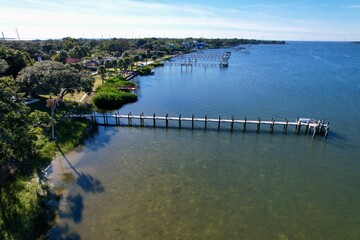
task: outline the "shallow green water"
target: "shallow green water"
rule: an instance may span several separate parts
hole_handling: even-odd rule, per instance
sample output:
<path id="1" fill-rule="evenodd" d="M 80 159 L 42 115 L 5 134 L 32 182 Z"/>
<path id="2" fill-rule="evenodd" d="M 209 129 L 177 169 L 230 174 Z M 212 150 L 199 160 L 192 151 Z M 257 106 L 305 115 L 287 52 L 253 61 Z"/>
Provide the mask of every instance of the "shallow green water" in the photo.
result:
<path id="1" fill-rule="evenodd" d="M 232 134 L 227 125 L 218 133 L 215 125 L 206 131 L 200 128 L 195 130 L 173 128 L 167 129 L 161 128 L 139 127 L 99 128 L 98 133 L 79 150 L 55 161 L 49 175 L 55 185 L 63 190 L 64 196 L 60 204 L 59 224 L 53 229 L 51 238 L 114 239 L 360 239 L 360 175 L 359 126 L 355 124 L 360 114 L 360 86 L 358 76 L 360 59 L 355 53 L 360 50 L 355 47 L 316 43 L 294 44 L 289 46 L 264 46 L 252 47 L 250 56 L 234 54 L 228 70 L 210 69 L 196 69 L 191 73 L 181 73 L 175 68 L 159 68 L 154 76 L 140 79 L 139 102 L 126 106 L 122 111 L 139 113 L 200 114 L 234 116 L 290 118 L 294 117 L 325 117 L 331 122 L 331 132 L 327 141 L 320 138 L 313 139 L 303 134 L 296 135 L 291 128 L 286 136 L 277 128 L 272 135 L 264 127 L 258 135 L 251 128 L 245 134 L 239 125 Z M 216 81 L 222 76 L 223 82 Z"/>

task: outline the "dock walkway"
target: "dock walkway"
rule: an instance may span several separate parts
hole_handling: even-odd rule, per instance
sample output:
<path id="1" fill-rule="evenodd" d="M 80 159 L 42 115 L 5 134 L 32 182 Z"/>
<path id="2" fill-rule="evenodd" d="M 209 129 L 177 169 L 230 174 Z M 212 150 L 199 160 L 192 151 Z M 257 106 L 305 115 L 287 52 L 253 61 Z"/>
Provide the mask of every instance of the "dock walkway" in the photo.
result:
<path id="1" fill-rule="evenodd" d="M 208 127 L 208 123 L 217 123 L 217 129 L 220 130 L 222 124 L 226 124 L 230 125 L 230 131 L 234 130 L 235 125 L 241 125 L 244 132 L 245 132 L 248 125 L 256 125 L 256 132 L 259 133 L 261 126 L 268 125 L 270 133 L 273 133 L 275 126 L 281 126 L 284 133 L 286 134 L 289 126 L 294 128 L 298 135 L 303 127 L 305 134 L 312 134 L 313 138 L 317 135 L 321 135 L 327 138 L 330 128 L 329 123 L 325 123 L 325 120 L 314 120 L 301 118 L 296 119 L 296 121 L 290 121 L 286 119 L 283 121 L 275 121 L 275 119 L 267 120 L 263 120 L 259 118 L 255 120 L 250 120 L 245 117 L 242 119 L 235 119 L 232 115 L 230 119 L 222 119 L 220 115 L 216 118 L 209 118 L 206 116 L 199 118 L 195 117 L 193 113 L 191 117 L 183 117 L 181 115 L 174 117 L 167 114 L 164 116 L 158 116 L 154 113 L 153 115 L 143 115 L 145 114 L 133 115 L 130 113 L 125 115 L 118 113 L 120 112 L 110 114 L 106 113 L 101 114 L 93 112 L 93 113 L 86 115 L 71 115 L 71 117 L 85 117 L 91 120 L 91 122 L 98 125 L 111 126 L 119 126 L 123 125 L 132 126 L 138 126 L 145 127 L 145 121 L 150 122 L 153 127 L 157 127 L 157 122 L 161 121 L 166 124 L 161 125 L 167 128 L 169 127 L 169 122 L 177 122 L 180 130 L 182 127 L 182 123 L 186 122 L 191 123 L 191 128 L 194 129 L 195 123 L 203 123 L 202 128 L 207 129 Z M 121 119 L 126 119 L 127 121 L 121 123 Z M 132 121 L 134 120 L 138 120 L 138 124 Z"/>

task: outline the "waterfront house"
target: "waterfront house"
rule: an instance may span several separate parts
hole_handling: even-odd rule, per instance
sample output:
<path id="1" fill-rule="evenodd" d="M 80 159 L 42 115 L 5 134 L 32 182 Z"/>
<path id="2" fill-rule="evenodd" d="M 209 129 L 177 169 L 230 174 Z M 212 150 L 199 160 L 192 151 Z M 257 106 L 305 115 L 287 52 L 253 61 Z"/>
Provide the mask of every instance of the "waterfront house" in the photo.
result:
<path id="1" fill-rule="evenodd" d="M 89 60 L 91 61 L 87 61 L 83 63 L 83 67 L 87 69 L 89 69 L 96 70 L 99 65 L 100 65 L 98 61 L 94 60 Z"/>

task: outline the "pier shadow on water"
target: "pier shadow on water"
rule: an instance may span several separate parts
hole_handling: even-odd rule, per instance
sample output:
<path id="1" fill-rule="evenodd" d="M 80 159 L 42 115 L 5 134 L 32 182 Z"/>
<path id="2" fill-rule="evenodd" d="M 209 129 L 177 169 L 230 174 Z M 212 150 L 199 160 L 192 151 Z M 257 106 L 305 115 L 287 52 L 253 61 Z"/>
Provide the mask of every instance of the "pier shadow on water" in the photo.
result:
<path id="1" fill-rule="evenodd" d="M 87 148 L 88 148 L 94 151 L 98 151 L 97 150 L 107 146 L 110 142 L 113 136 L 114 136 L 117 134 L 119 126 L 117 127 L 113 127 L 97 125 L 94 128 L 94 129 L 91 136 L 85 140 L 91 142 L 91 144 L 87 144 Z M 98 131 L 102 131 L 98 129 L 100 128 L 104 128 L 106 130 L 106 134 L 103 134 Z"/>
<path id="2" fill-rule="evenodd" d="M 97 193 L 101 193 L 105 191 L 105 190 L 102 184 L 99 180 L 88 174 L 82 173 L 84 172 L 79 172 L 71 163 L 66 156 L 62 151 L 60 147 L 57 145 L 58 150 L 59 150 L 62 155 L 62 156 L 69 165 L 74 172 L 76 173 L 77 177 L 76 181 L 79 186 L 86 192 Z"/>

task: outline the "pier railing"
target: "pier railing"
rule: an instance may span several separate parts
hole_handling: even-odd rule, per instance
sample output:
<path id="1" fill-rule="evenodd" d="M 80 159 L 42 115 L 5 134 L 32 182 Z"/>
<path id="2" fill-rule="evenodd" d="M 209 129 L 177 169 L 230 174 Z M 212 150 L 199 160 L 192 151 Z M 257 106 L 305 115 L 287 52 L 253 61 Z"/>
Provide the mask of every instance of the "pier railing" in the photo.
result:
<path id="1" fill-rule="evenodd" d="M 71 117 L 86 117 L 94 124 L 108 126 L 141 126 L 139 127 L 151 126 L 155 127 L 162 126 L 169 129 L 170 122 L 176 122 L 180 130 L 182 127 L 183 123 L 189 123 L 188 127 L 194 128 L 197 122 L 196 128 L 200 127 L 206 130 L 209 126 L 207 125 L 210 123 L 217 125 L 217 130 L 221 129 L 222 125 L 226 124 L 230 127 L 230 131 L 233 131 L 236 126 L 245 132 L 248 126 L 251 125 L 255 126 L 255 131 L 259 134 L 261 127 L 267 126 L 270 133 L 273 133 L 275 126 L 280 126 L 285 135 L 289 127 L 293 127 L 296 134 L 300 134 L 302 128 L 305 134 L 312 134 L 313 139 L 317 135 L 321 135 L 326 139 L 329 133 L 330 128 L 329 123 L 325 123 L 325 120 L 308 120 L 304 121 L 301 119 L 297 119 L 294 121 L 290 121 L 286 119 L 283 121 L 276 121 L 275 119 L 267 120 L 263 120 L 259 118 L 255 120 L 250 120 L 245 117 L 242 119 L 235 119 L 232 115 L 230 119 L 222 118 L 219 116 L 216 118 L 210 118 L 206 115 L 203 117 L 195 117 L 193 113 L 191 117 L 184 117 L 180 114 L 177 116 L 170 116 L 167 114 L 164 116 L 159 116 L 154 113 L 153 115 L 145 115 L 142 113 L 138 115 L 132 115 L 131 112 L 125 115 L 118 112 L 114 113 L 98 113 L 94 112 L 86 115 L 71 115 Z M 160 120 L 161 124 L 157 124 Z M 201 125 L 197 124 L 201 122 Z M 175 127 L 173 124 L 171 127 Z M 122 119 L 126 121 L 121 121 Z"/>

